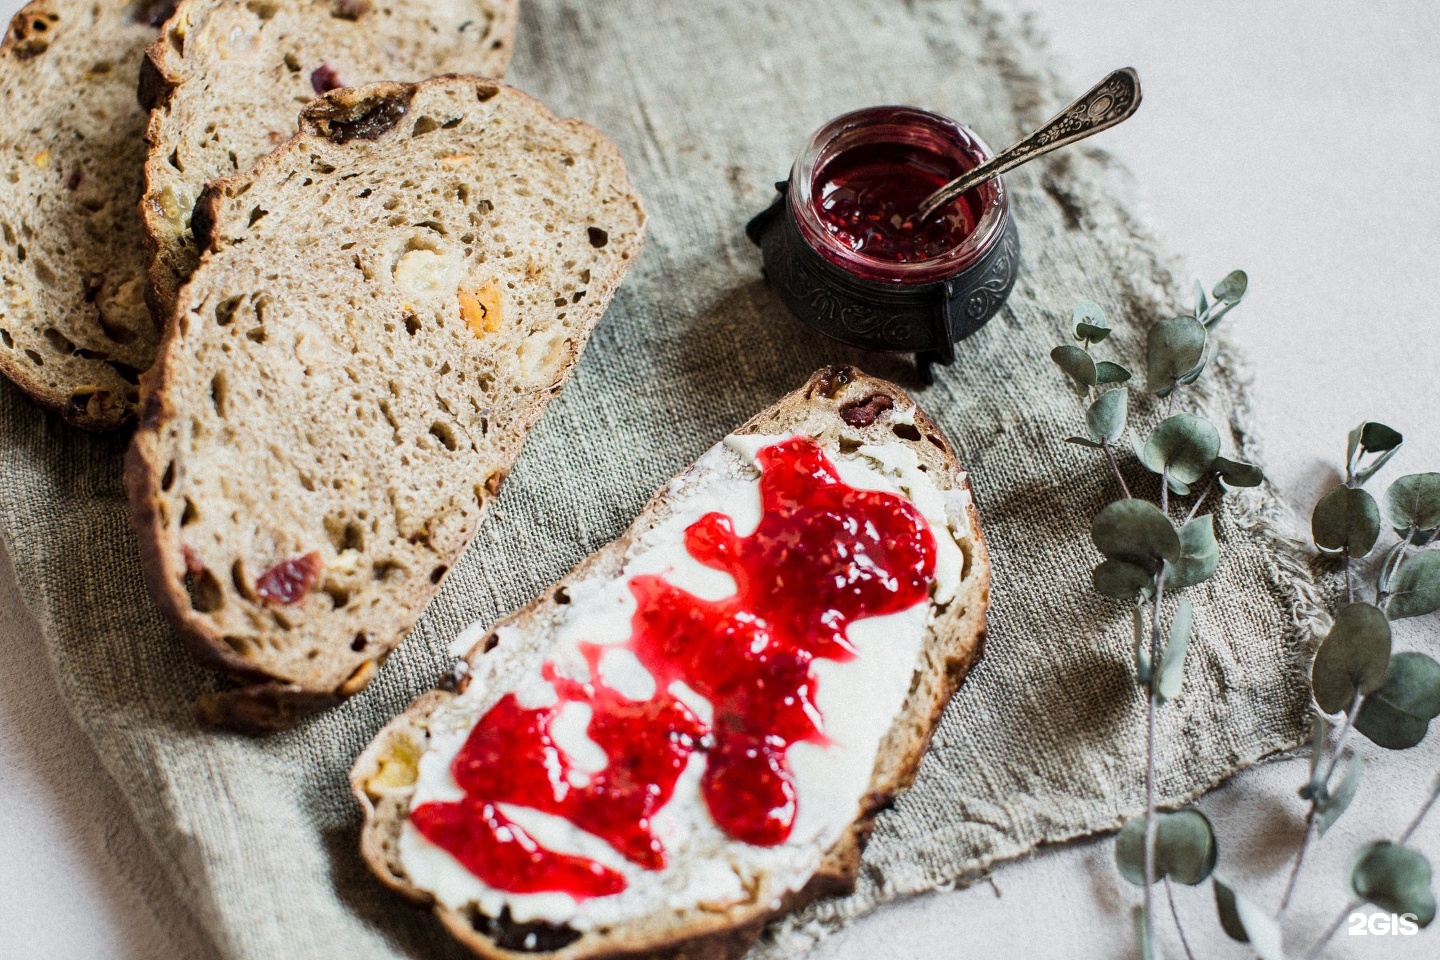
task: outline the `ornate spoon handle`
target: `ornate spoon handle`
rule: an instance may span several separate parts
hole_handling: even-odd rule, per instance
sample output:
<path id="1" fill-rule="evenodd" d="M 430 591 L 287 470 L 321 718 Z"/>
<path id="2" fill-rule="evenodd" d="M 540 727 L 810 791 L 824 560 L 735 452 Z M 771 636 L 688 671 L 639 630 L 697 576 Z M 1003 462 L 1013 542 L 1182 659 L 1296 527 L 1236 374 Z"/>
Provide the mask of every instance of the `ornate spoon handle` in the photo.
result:
<path id="1" fill-rule="evenodd" d="M 1141 101 L 1141 90 L 1136 70 L 1126 67 L 1113 72 L 1043 125 L 985 163 L 952 180 L 926 198 L 917 215 L 917 221 L 922 221 L 970 189 L 1037 157 L 1119 124 L 1134 114 Z"/>

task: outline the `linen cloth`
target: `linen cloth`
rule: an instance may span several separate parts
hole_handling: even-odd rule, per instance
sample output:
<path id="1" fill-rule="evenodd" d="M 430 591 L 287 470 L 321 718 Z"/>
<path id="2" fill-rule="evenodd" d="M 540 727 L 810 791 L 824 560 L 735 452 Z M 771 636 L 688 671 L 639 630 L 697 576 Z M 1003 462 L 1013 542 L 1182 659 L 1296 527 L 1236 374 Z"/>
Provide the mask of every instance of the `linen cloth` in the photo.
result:
<path id="1" fill-rule="evenodd" d="M 290 732 L 258 740 L 196 727 L 189 704 L 222 681 L 190 660 L 146 596 L 119 476 L 126 437 L 80 435 L 27 404 L 8 383 L 0 394 L 0 530 L 25 600 L 40 623 L 58 684 L 198 923 L 225 958 L 461 957 L 428 914 L 406 906 L 369 876 L 357 853 L 359 811 L 348 791 L 347 767 L 375 731 L 446 670 L 448 642 L 462 626 L 509 612 L 624 529 L 654 489 L 720 437 L 826 362 L 844 361 L 905 380 L 906 361 L 860 354 L 827 342 L 792 319 L 760 277 L 758 253 L 742 233 L 811 131 L 840 112 L 878 103 L 914 103 L 960 118 L 996 146 L 1035 126 L 1066 101 L 1026 29 L 973 0 L 738 0 L 666 5 L 638 0 L 524 0 L 512 83 L 613 136 L 652 215 L 648 243 L 565 390 L 541 420 L 479 535 L 411 636 L 363 694 Z M 1022 274 L 1007 306 L 917 398 L 947 431 L 971 475 L 995 570 L 987 655 L 948 709 L 914 788 L 880 819 L 855 895 L 818 904 L 770 930 L 756 955 L 792 956 L 827 930 L 894 897 L 965 881 L 1036 846 L 1113 828 L 1143 805 L 1144 710 L 1132 678 L 1129 614 L 1090 590 L 1089 518 L 1118 493 L 1101 459 L 1060 441 L 1081 429 L 1083 409 L 1046 356 L 1068 337 L 1070 308 L 1082 296 L 1102 303 L 1115 325 L 1110 355 L 1139 371 L 1146 323 L 1184 310 L 1188 296 L 1137 215 L 1127 174 L 1101 150 L 1080 146 L 1008 176 L 1022 247 Z M 1161 712 L 1162 793 L 1187 798 L 1300 738 L 1306 695 L 1298 674 L 1320 609 L 1303 562 L 1273 532 L 1282 510 L 1269 489 L 1228 494 L 1216 518 L 1223 556 L 1217 577 L 1190 592 L 1198 619 L 1184 695 Z M 1257 458 L 1242 371 L 1225 351 L 1181 404 L 1226 426 L 1226 455 Z M 1131 417 L 1148 429 L 1160 411 L 1141 405 Z M 1131 484 L 1147 483 L 1130 461 Z"/>

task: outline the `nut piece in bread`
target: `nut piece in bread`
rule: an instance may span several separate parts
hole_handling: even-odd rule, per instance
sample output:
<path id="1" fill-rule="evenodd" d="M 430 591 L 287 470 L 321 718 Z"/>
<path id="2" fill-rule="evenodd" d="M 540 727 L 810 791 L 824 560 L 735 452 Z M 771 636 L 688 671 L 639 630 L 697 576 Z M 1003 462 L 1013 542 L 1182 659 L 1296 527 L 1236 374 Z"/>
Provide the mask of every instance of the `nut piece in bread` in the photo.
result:
<path id="1" fill-rule="evenodd" d="M 145 263 L 143 232 L 136 209 L 143 163 L 145 113 L 135 101 L 135 78 L 142 55 L 170 10 L 164 0 L 92 3 L 75 0 L 34 0 L 15 14 L 0 45 L 0 296 L 0 371 L 36 402 L 84 429 L 109 429 L 128 419 L 138 401 L 138 375 L 150 366 L 159 338 L 144 301 Z"/>
<path id="2" fill-rule="evenodd" d="M 149 144 L 141 211 L 151 252 L 149 297 L 157 316 L 169 318 L 179 287 L 194 269 L 200 252 L 190 225 L 193 205 L 207 182 L 245 170 L 295 133 L 298 108 L 328 90 L 380 81 L 414 81 L 451 72 L 502 79 L 512 54 L 518 0 L 407 0 L 401 4 L 367 0 L 182 0 L 159 38 L 147 50 L 141 71 L 140 98 L 152 110 L 145 136 Z"/>
<path id="3" fill-rule="evenodd" d="M 728 960 L 744 955 L 768 921 L 816 899 L 853 890 L 861 854 L 878 814 L 910 785 L 944 707 L 982 652 L 990 579 L 989 562 L 969 486 L 939 428 L 898 387 L 846 367 L 829 367 L 748 423 L 671 481 L 645 508 L 627 533 L 592 556 L 525 608 L 492 626 L 463 632 L 454 647 L 462 655 L 449 682 L 423 696 L 379 733 L 352 768 L 352 788 L 363 809 L 362 856 L 381 880 L 406 898 L 431 908 L 451 934 L 481 958 L 512 960 L 543 954 L 556 960 L 608 957 Z M 735 491 L 734 452 L 787 436 L 812 437 L 836 466 L 906 467 L 895 475 L 936 536 L 952 537 L 958 559 L 943 573 L 938 558 L 929 603 L 923 601 L 912 647 L 899 642 L 904 629 L 894 619 L 868 632 L 870 647 L 858 639 L 863 619 L 851 624 L 865 693 L 857 697 L 825 686 L 840 683 L 840 672 L 819 673 L 816 697 L 827 735 L 860 728 L 832 712 L 873 715 L 890 690 L 895 712 L 880 712 L 858 781 L 796 779 L 801 820 L 819 782 L 831 806 L 827 845 L 807 848 L 792 837 L 779 847 L 753 847 L 735 840 L 696 857 L 678 823 L 696 835 L 717 832 L 694 817 L 698 804 L 661 826 L 662 808 L 653 821 L 672 858 L 657 877 L 733 870 L 736 884 L 723 899 L 685 899 L 697 886 L 646 885 L 641 870 L 627 872 L 639 897 L 623 908 L 604 906 L 633 892 L 559 903 L 497 891 L 476 880 L 438 847 L 427 848 L 410 822 L 411 809 L 457 789 L 448 776 L 454 747 L 501 699 L 514 691 L 523 705 L 540 663 L 564 657 L 575 636 L 594 642 L 603 629 L 592 605 L 600 585 L 623 583 L 700 511 L 713 509 L 717 489 Z M 687 769 L 669 805 L 681 805 Z M 556 732 L 555 742 L 568 758 L 578 757 Z M 573 833 L 552 834 L 566 844 L 580 844 Z M 605 684 L 611 683 L 603 657 L 596 665 Z M 936 500 L 944 503 L 939 524 L 932 519 Z M 840 783 L 859 784 L 845 800 Z M 822 750 L 845 747 L 839 739 Z"/>
<path id="4" fill-rule="evenodd" d="M 283 727 L 300 714 L 357 692 L 411 627 L 475 532 L 483 512 L 518 456 L 527 431 L 568 378 L 590 333 L 642 245 L 645 217 L 615 146 L 583 122 L 558 119 L 536 100 L 487 79 L 447 76 L 413 85 L 388 83 L 335 91 L 304 109 L 300 134 L 245 173 L 210 185 L 196 210 L 209 248 L 184 292 L 148 385 L 142 420 L 128 457 L 126 479 L 150 590 L 177 630 L 199 655 L 246 685 L 203 700 L 200 714 L 210 721 L 248 729 Z"/>

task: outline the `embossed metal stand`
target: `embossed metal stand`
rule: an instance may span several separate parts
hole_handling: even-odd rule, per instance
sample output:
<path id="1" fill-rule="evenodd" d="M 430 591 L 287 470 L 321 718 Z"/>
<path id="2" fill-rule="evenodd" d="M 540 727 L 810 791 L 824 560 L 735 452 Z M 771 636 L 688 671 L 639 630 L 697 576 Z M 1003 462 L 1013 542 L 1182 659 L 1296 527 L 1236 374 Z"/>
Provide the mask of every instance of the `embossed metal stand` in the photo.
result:
<path id="1" fill-rule="evenodd" d="M 824 258 L 805 241 L 787 204 L 788 181 L 775 184 L 779 195 L 773 204 L 746 224 L 747 236 L 761 248 L 765 275 L 790 310 L 812 328 L 841 342 L 868 350 L 915 353 L 919 376 L 926 385 L 933 382 L 932 364 L 951 364 L 955 357 L 954 343 L 976 332 L 997 312 L 1014 286 L 1020 258 L 1017 228 L 1009 215 L 994 245 L 974 263 L 946 281 L 927 284 L 893 284 L 857 277 Z"/>

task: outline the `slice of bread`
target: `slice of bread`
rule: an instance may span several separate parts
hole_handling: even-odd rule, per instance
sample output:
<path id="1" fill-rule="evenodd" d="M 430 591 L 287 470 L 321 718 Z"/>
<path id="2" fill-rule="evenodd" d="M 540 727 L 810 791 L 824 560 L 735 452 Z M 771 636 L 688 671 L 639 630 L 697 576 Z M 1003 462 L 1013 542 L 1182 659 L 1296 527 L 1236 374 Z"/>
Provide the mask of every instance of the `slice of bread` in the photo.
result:
<path id="1" fill-rule="evenodd" d="M 591 331 L 642 245 L 645 216 L 617 150 L 603 135 L 579 121 L 558 119 L 536 100 L 485 78 L 443 77 L 413 85 L 385 83 L 331 92 L 302 111 L 300 134 L 245 173 L 210 184 L 196 208 L 206 252 L 182 296 L 153 371 L 127 466 L 127 482 L 150 590 L 183 639 L 248 686 L 207 698 L 201 714 L 213 722 L 258 729 L 286 726 L 297 714 L 359 691 L 409 629 L 465 546 L 520 451 L 526 432 L 567 379 Z"/>
<path id="2" fill-rule="evenodd" d="M 138 400 L 138 375 L 151 364 L 159 337 L 143 298 L 146 260 L 142 227 L 135 206 L 140 192 L 145 114 L 134 98 L 141 55 L 168 14 L 166 0 L 92 3 L 75 0 L 35 0 L 16 13 L 0 46 L 0 212 L 0 370 L 34 400 L 79 427 L 109 429 L 129 418 Z"/>
<path id="3" fill-rule="evenodd" d="M 557 960 L 606 957 L 729 960 L 745 953 L 768 921 L 815 899 L 853 890 L 862 851 L 878 814 L 911 784 L 942 710 L 982 652 L 990 578 L 988 556 L 965 476 L 940 430 L 898 387 L 846 367 L 829 367 L 736 431 L 739 437 L 813 437 L 837 468 L 853 462 L 909 464 L 929 478 L 931 509 L 911 498 L 929 520 L 939 498 L 944 532 L 930 519 L 932 534 L 951 537 L 958 548 L 943 575 L 938 559 L 927 615 L 904 628 L 917 631 L 909 647 L 893 644 L 903 629 L 890 622 L 867 631 L 881 645 L 862 647 L 847 687 L 826 690 L 841 675 L 817 672 L 815 700 L 827 736 L 851 728 L 829 711 L 857 714 L 880 710 L 874 759 L 847 782 L 828 772 L 818 782 L 834 806 L 833 840 L 797 860 L 786 859 L 794 836 L 779 848 L 752 847 L 735 839 L 692 864 L 668 863 L 664 871 L 734 869 L 740 881 L 728 900 L 696 903 L 654 893 L 653 886 L 624 913 L 595 911 L 584 924 L 544 915 L 554 907 L 518 896 L 479 886 L 480 899 L 466 900 L 474 876 L 443 852 L 437 862 L 408 820 L 417 789 L 433 788 L 418 803 L 459 798 L 448 757 L 502 698 L 515 691 L 521 704 L 534 695 L 532 677 L 566 675 L 566 650 L 580 637 L 597 643 L 608 619 L 591 604 L 604 588 L 658 567 L 644 558 L 717 501 L 716 489 L 730 490 L 738 463 L 744 439 L 728 438 L 679 475 L 650 501 L 627 533 L 586 560 L 534 602 L 486 630 L 482 624 L 462 633 L 453 648 L 461 658 L 442 687 L 423 696 L 381 731 L 352 766 L 352 790 L 365 811 L 360 852 L 381 881 L 415 903 L 431 907 L 448 931 L 481 958 L 512 960 L 544 954 Z M 700 824 L 692 813 L 661 826 L 663 808 L 649 821 L 677 861 L 691 849 L 674 823 Z M 779 849 L 784 868 L 748 872 L 739 865 Z M 418 883 L 407 866 L 421 855 L 442 893 Z M 799 825 L 817 796 L 797 779 Z M 586 676 L 611 684 L 603 656 Z M 573 774 L 551 758 L 546 767 L 552 778 L 572 778 Z M 850 625 L 849 639 L 859 646 L 860 619 Z M 799 770 L 796 743 L 788 748 L 791 766 Z M 507 778 L 526 776 L 506 761 Z M 836 784 L 859 784 L 852 796 Z M 799 597 L 806 589 L 802 584 L 785 595 Z M 552 834 L 575 844 L 574 833 Z M 521 814 L 505 806 L 512 823 Z M 919 656 L 898 659 L 905 648 Z M 670 803 L 681 803 L 681 786 Z"/>
<path id="4" fill-rule="evenodd" d="M 140 98 L 152 111 L 145 135 L 149 145 L 141 210 L 152 254 L 149 296 L 157 316 L 168 317 L 180 285 L 193 270 L 200 254 L 190 227 L 193 204 L 209 181 L 241 172 L 295 133 L 297 111 L 318 95 L 341 86 L 355 87 L 375 81 L 416 81 L 450 72 L 502 79 L 512 54 L 518 0 L 407 0 L 401 4 L 371 0 L 182 0 L 160 36 L 147 51 L 141 74 Z"/>

